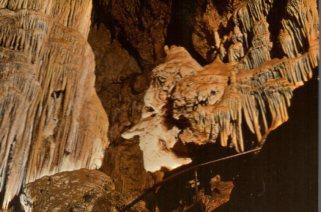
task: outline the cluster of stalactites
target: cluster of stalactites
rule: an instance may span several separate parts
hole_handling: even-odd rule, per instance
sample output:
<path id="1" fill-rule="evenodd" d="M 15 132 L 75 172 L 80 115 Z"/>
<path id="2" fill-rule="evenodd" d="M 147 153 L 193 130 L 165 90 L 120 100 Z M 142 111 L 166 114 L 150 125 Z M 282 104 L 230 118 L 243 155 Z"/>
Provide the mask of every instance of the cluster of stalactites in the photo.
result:
<path id="1" fill-rule="evenodd" d="M 292 93 L 291 85 L 287 81 L 282 78 L 281 73 L 267 67 L 262 70 L 241 71 L 237 73 L 229 69 L 228 65 L 221 65 L 217 67 L 209 67 L 200 72 L 198 76 L 193 76 L 183 80 L 176 85 L 175 91 L 172 97 L 174 101 L 173 114 L 174 118 L 184 118 L 188 119 L 191 126 L 183 130 L 179 136 L 180 140 L 185 143 L 190 142 L 198 144 L 204 144 L 210 142 L 214 143 L 219 139 L 222 146 L 232 146 L 238 151 L 244 151 L 244 147 L 242 126 L 244 117 L 250 131 L 257 135 L 257 142 L 261 142 L 267 133 L 274 128 L 288 119 L 287 111 Z M 219 68 L 230 74 L 226 76 L 219 75 L 215 69 L 211 70 L 213 68 Z M 266 116 L 270 115 L 272 122 L 268 123 Z M 207 74 L 212 72 L 212 75 Z"/>
<path id="2" fill-rule="evenodd" d="M 19 192 L 24 183 L 31 182 L 45 175 L 50 175 L 58 172 L 86 168 L 100 168 L 105 149 L 108 144 L 107 135 L 108 120 L 94 89 L 94 57 L 91 49 L 86 40 L 90 27 L 90 19 L 92 4 L 91 0 L 68 0 L 64 1 L 54 0 L 0 0 L 0 147 L 0 190 L 3 195 L 3 208 L 7 208 L 10 202 Z M 84 119 L 82 114 L 87 114 Z"/>
<path id="3" fill-rule="evenodd" d="M 318 52 L 314 51 L 309 52 L 297 58 L 285 58 L 280 60 L 276 59 L 265 63 L 256 69 L 235 71 L 226 69 L 226 73 L 231 72 L 230 77 L 215 75 L 215 70 L 212 70 L 213 75 L 208 75 L 212 71 L 207 70 L 200 71 L 199 75 L 186 78 L 176 85 L 175 91 L 171 97 L 174 101 L 174 109 L 173 114 L 176 119 L 183 117 L 188 119 L 191 126 L 183 130 L 179 136 L 180 140 L 184 142 L 192 142 L 198 144 L 204 144 L 210 142 L 216 142 L 219 136 L 222 146 L 232 146 L 238 151 L 244 151 L 244 146 L 242 130 L 242 126 L 245 121 L 250 131 L 256 135 L 258 143 L 262 143 L 269 132 L 288 120 L 287 109 L 290 105 L 293 90 L 311 78 L 318 61 Z M 225 69 L 222 64 L 221 69 Z"/>
<path id="4" fill-rule="evenodd" d="M 275 2 L 271 0 L 267 1 L 259 0 L 250 0 L 234 12 L 233 17 L 234 28 L 230 35 L 230 45 L 225 53 L 229 63 L 224 64 L 217 59 L 212 64 L 202 67 L 181 47 L 166 48 L 167 52 L 167 61 L 153 70 L 152 82 L 145 96 L 145 108 L 140 122 L 128 132 L 132 135 L 140 135 L 140 143 L 149 143 L 144 138 L 145 134 L 152 136 L 153 120 L 158 120 L 158 125 L 162 124 L 164 130 L 173 130 L 171 138 L 175 138 L 175 142 L 202 144 L 219 142 L 223 147 L 232 147 L 239 151 L 243 151 L 247 148 L 247 144 L 244 140 L 242 127 L 246 126 L 256 137 L 256 141 L 249 141 L 261 146 L 269 132 L 288 120 L 288 109 L 292 95 L 292 91 L 311 78 L 318 64 L 318 19 L 315 1 L 301 0 L 293 0 L 286 2 L 286 13 L 281 21 L 281 27 L 279 36 L 282 59 L 271 57 L 272 46 L 277 44 L 271 42 L 270 27 L 267 18 Z M 154 151 L 158 154 L 166 154 L 173 151 L 170 147 L 174 146 L 171 139 L 171 145 L 166 145 L 166 140 L 155 139 Z M 136 130 L 143 120 L 147 129 Z M 216 32 L 216 43 L 224 42 Z M 142 148 L 144 154 L 150 154 L 150 150 Z M 162 161 L 157 165 L 160 170 Z M 181 70 L 188 70 L 184 75 Z M 166 168 L 171 166 L 163 163 Z M 220 59 L 225 55 L 219 55 Z"/>

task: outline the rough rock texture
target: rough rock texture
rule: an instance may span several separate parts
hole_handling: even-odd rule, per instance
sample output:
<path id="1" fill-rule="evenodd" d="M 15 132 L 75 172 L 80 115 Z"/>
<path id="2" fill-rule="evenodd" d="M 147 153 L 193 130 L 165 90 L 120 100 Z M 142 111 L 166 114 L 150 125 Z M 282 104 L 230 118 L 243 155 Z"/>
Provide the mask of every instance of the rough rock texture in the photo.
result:
<path id="1" fill-rule="evenodd" d="M 142 190 L 146 188 L 151 187 L 154 180 L 150 174 L 147 174 L 142 162 L 142 151 L 138 148 L 137 142 L 129 141 L 130 142 L 125 142 L 113 148 L 109 148 L 106 153 L 106 163 L 103 164 L 102 170 L 114 179 L 116 188 L 117 190 L 125 195 L 124 198 L 126 198 L 127 202 L 131 201 L 133 197 L 138 196 Z"/>
<path id="2" fill-rule="evenodd" d="M 122 131 L 130 126 L 132 122 L 139 119 L 142 102 L 141 100 L 143 95 L 144 85 L 140 85 L 138 80 L 147 82 L 147 80 L 141 79 L 142 75 L 142 71 L 137 62 L 122 46 L 118 40 L 112 39 L 109 29 L 108 31 L 104 25 L 97 25 L 93 26 L 89 36 L 89 42 L 94 51 L 96 63 L 96 74 L 97 78 L 96 83 L 96 90 L 108 115 L 110 125 L 109 132 L 109 136 L 111 143 L 119 143 L 120 135 Z"/>
<path id="3" fill-rule="evenodd" d="M 125 129 L 138 122 L 143 103 L 143 97 L 144 91 L 148 88 L 150 71 L 164 58 L 165 54 L 163 50 L 165 43 L 168 25 L 170 20 L 171 6 L 171 0 L 158 1 L 156 0 L 149 1 L 131 0 L 99 0 L 94 2 L 94 18 L 95 24 L 92 28 L 89 38 L 89 42 L 94 50 L 97 64 L 96 68 L 97 80 L 96 87 L 100 98 L 109 116 L 110 125 L 109 136 L 111 143 L 119 143 L 121 140 L 120 135 Z"/>
<path id="4" fill-rule="evenodd" d="M 173 46 L 165 49 L 167 56 L 165 62 L 155 68 L 152 72 L 151 84 L 144 97 L 144 106 L 140 122 L 123 134 L 124 138 L 129 139 L 138 135 L 140 139 L 140 146 L 143 152 L 145 169 L 152 172 L 159 170 L 163 167 L 172 169 L 190 162 L 188 158 L 175 156 L 174 146 L 180 143 L 192 143 L 200 145 L 220 141 L 220 145 L 224 147 L 232 147 L 239 152 L 257 145 L 262 145 L 268 133 L 288 120 L 287 108 L 290 104 L 292 91 L 311 78 L 313 70 L 318 66 L 318 22 L 316 6 L 316 2 L 304 0 L 290 1 L 284 4 L 285 15 L 281 20 L 278 38 L 281 42 L 280 46 L 283 51 L 280 58 L 273 57 L 271 37 L 269 29 L 268 17 L 274 2 L 270 1 L 253 0 L 239 6 L 233 13 L 229 20 L 233 26 L 233 30 L 225 40 L 220 38 L 217 39 L 224 47 L 213 63 L 203 67 L 196 62 L 184 48 Z M 256 137 L 256 141 L 243 141 L 243 129 L 245 125 Z M 228 62 L 223 64 L 221 60 Z"/>
<path id="5" fill-rule="evenodd" d="M 209 211 L 207 212 L 213 211 L 229 201 L 230 197 L 233 187 L 234 187 L 233 182 L 229 181 L 221 181 L 220 176 L 218 175 L 214 177 L 213 177 L 210 182 L 210 190 L 211 190 L 210 194 L 205 194 L 205 192 L 204 191 L 200 191 L 198 195 L 198 200 L 202 206 L 203 207 L 203 211 Z"/>
<path id="6" fill-rule="evenodd" d="M 246 149 L 258 144 L 250 141 L 262 140 L 269 130 L 265 129 L 263 116 L 256 116 L 261 112 L 266 115 L 267 127 L 271 129 L 288 119 L 284 108 L 285 102 L 268 101 L 266 96 L 277 94 L 282 101 L 283 94 L 279 95 L 277 91 L 264 93 L 278 83 L 289 83 L 289 88 L 276 86 L 285 90 L 288 99 L 291 95 L 292 89 L 308 79 L 313 68 L 317 66 L 316 60 L 318 33 L 317 29 L 318 21 L 315 1 L 299 0 L 229 0 L 225 1 L 209 0 L 122 1 L 98 0 L 94 8 L 95 20 L 96 25 L 91 29 L 90 42 L 94 50 L 97 64 L 96 71 L 98 78 L 96 86 L 100 98 L 108 114 L 111 126 L 109 136 L 113 145 L 108 151 L 102 170 L 114 177 L 117 186 L 124 182 L 132 182 L 120 187 L 122 189 L 139 190 L 150 183 L 132 178 L 128 173 L 139 173 L 147 180 L 146 173 L 142 168 L 142 154 L 135 143 L 130 140 L 125 142 L 119 135 L 137 123 L 136 129 L 145 124 L 154 134 L 146 134 L 144 141 L 161 139 L 160 145 L 166 151 L 159 151 L 159 144 L 142 142 L 141 146 L 152 146 L 160 154 L 162 159 L 166 158 L 168 167 L 175 167 L 189 161 L 185 153 L 183 161 L 175 156 L 182 141 L 190 143 L 191 138 L 188 128 L 197 136 L 196 140 L 203 144 L 209 142 L 219 144 L 223 125 L 231 130 L 226 130 L 222 140 L 224 146 L 233 145 L 241 151 L 240 133 L 232 129 L 239 127 L 239 119 L 232 118 L 232 124 L 224 123 L 214 124 L 213 129 L 208 129 L 212 120 L 205 119 L 207 127 L 203 130 L 195 117 L 190 118 L 191 113 L 183 109 L 188 104 L 195 105 L 200 109 L 205 108 L 207 103 L 191 98 L 183 99 L 187 96 L 201 96 L 192 88 L 201 87 L 202 95 L 207 96 L 214 86 L 193 86 L 186 92 L 175 92 L 175 96 L 170 92 L 166 106 L 173 111 L 173 98 L 176 97 L 176 105 L 183 104 L 182 108 L 175 108 L 176 119 L 165 117 L 171 123 L 162 124 L 163 117 L 148 123 L 139 122 L 142 107 L 143 113 L 153 115 L 151 109 L 147 107 L 143 108 L 145 91 L 156 76 L 151 70 L 164 61 L 163 45 L 182 45 L 202 67 L 211 73 L 215 68 L 215 76 L 211 80 L 206 75 L 209 84 L 216 83 L 213 96 L 208 101 L 220 103 L 221 96 L 215 93 L 230 85 L 231 73 L 235 71 L 238 79 L 244 77 L 242 92 L 250 93 L 252 97 L 262 97 L 267 110 L 262 112 L 258 104 L 262 103 L 250 98 L 249 105 L 245 107 L 245 99 L 241 105 L 243 111 L 247 109 L 254 116 L 242 117 L 242 128 Z M 275 111 L 274 105 L 280 105 L 283 113 L 274 113 L 275 122 L 271 123 L 272 115 L 268 110 Z M 156 164 L 150 164 L 154 171 L 163 165 L 160 159 Z M 176 140 L 177 128 L 180 133 L 179 142 L 175 145 L 169 141 Z M 229 65 L 218 65 L 212 61 L 216 58 Z M 184 90 L 187 85 L 184 78 L 178 87 Z M 247 137 L 247 130 L 252 130 L 256 136 Z M 177 117 L 182 113 L 192 120 Z M 229 135 L 238 136 L 232 143 Z M 248 83 L 254 89 L 249 91 L 246 85 Z M 201 79 L 199 75 L 188 80 Z M 169 80 L 170 85 L 173 81 L 173 75 Z M 132 154 L 136 157 L 122 157 Z M 160 130 L 164 138 L 159 138 Z M 254 79 L 253 83 L 245 78 Z M 213 63 L 211 67 L 203 65 Z M 271 79 L 278 78 L 274 83 Z M 212 113 L 206 113 L 209 118 Z M 150 163 L 145 158 L 145 164 Z M 258 79 L 263 80 L 256 84 Z M 156 130 L 150 127 L 157 126 Z M 171 130 L 166 129 L 167 124 Z M 166 73 L 162 73 L 160 79 Z M 280 80 L 280 76 L 286 80 Z M 140 134 L 136 132 L 131 135 Z"/>
<path id="7" fill-rule="evenodd" d="M 165 40 L 171 12 L 171 1 L 102 1 L 95 1 L 94 13 L 95 21 L 89 36 L 89 42 L 94 50 L 96 61 L 96 73 L 97 77 L 96 86 L 97 92 L 109 117 L 110 126 L 108 135 L 112 144 L 110 148 L 106 153 L 104 165 L 101 170 L 112 176 L 115 180 L 116 188 L 128 195 L 128 199 L 133 198 L 143 189 L 151 183 L 151 176 L 144 171 L 142 155 L 137 143 L 131 141 L 123 143 L 121 136 L 122 132 L 139 121 L 143 103 L 144 92 L 148 88 L 150 79 L 150 71 L 165 55 L 163 48 L 165 44 Z"/>
<path id="8" fill-rule="evenodd" d="M 141 68 L 148 69 L 152 68 L 164 55 L 163 47 L 165 44 L 167 29 L 170 19 L 172 0 L 160 0 L 162 1 L 154 0 L 145 1 L 139 0 L 98 0 L 96 3 L 95 16 L 96 14 L 96 22 L 106 24 L 111 31 L 112 31 L 113 37 L 117 38 L 130 52 L 136 59 Z"/>
<path id="9" fill-rule="evenodd" d="M 121 206 L 125 204 L 122 194 L 115 191 L 115 186 L 111 178 L 103 173 L 95 170 L 80 169 L 80 170 L 68 172 L 62 172 L 51 176 L 47 176 L 30 183 L 25 187 L 21 196 L 20 197 L 25 211 L 117 211 Z"/>
<path id="10" fill-rule="evenodd" d="M 125 195 L 126 202 L 130 201 L 140 193 L 145 188 L 151 184 L 150 175 L 146 173 L 143 164 L 142 153 L 138 146 L 138 142 L 130 141 L 124 142 L 121 138 L 121 133 L 139 120 L 143 103 L 143 95 L 148 86 L 148 75 L 144 74 L 137 61 L 121 43 L 118 39 L 112 37 L 112 33 L 102 24 L 97 25 L 93 25 L 89 37 L 89 42 L 94 51 L 96 62 L 96 90 L 108 115 L 110 125 L 108 133 L 109 139 L 112 144 L 106 152 L 103 165 L 101 170 L 106 173 L 114 179 L 117 190 Z"/>
<path id="11" fill-rule="evenodd" d="M 107 152 L 102 170 L 114 178 L 117 189 L 125 192 L 127 200 L 152 182 L 151 175 L 145 170 L 155 172 L 163 167 L 173 169 L 191 161 L 188 155 L 181 149 L 189 144 L 198 145 L 213 143 L 240 151 L 262 144 L 269 132 L 288 120 L 287 110 L 293 90 L 311 78 L 312 72 L 318 65 L 318 15 L 316 1 L 308 0 L 194 0 L 94 0 L 94 24 L 88 39 L 94 50 L 95 58 L 87 42 L 90 26 L 90 18 L 92 7 L 90 0 L 0 0 L 0 172 L 0 192 L 6 209 L 13 197 L 18 194 L 22 186 L 41 177 L 63 171 L 83 168 L 97 168 L 101 166 L 104 150 L 108 146 L 107 133 L 108 122 L 105 110 L 109 115 L 110 129 L 108 134 L 113 145 Z M 104 107 L 104 111 L 94 89 L 94 71 L 95 59 L 97 77 L 96 88 Z M 255 135 L 255 140 L 244 138 L 247 129 Z M 139 143 L 134 139 L 125 141 L 119 136 L 123 133 L 124 138 L 139 136 Z M 163 48 L 166 44 L 180 47 Z"/>
<path id="12" fill-rule="evenodd" d="M 108 144 L 107 135 L 108 120 L 94 89 L 94 71 L 95 61 L 91 48 L 87 42 L 91 22 L 92 0 L 68 0 L 64 1 L 56 0 L 0 0 L 0 131 L 0 190 L 3 195 L 3 207 L 6 208 L 14 196 L 18 194 L 22 185 L 33 181 L 45 175 L 53 174 L 58 172 L 83 168 L 99 168 L 103 159 L 104 151 Z"/>
<path id="13" fill-rule="evenodd" d="M 192 37 L 191 41 L 195 50 L 205 61 L 210 62 L 218 55 L 222 56 L 226 54 L 222 40 L 222 38 L 226 40 L 226 34 L 230 33 L 231 21 L 230 19 L 238 8 L 245 4 L 245 1 L 241 0 L 229 0 L 222 2 L 216 1 L 212 1 L 198 0 L 196 4 L 198 5 L 195 10 L 194 15 L 195 24 L 192 27 Z"/>

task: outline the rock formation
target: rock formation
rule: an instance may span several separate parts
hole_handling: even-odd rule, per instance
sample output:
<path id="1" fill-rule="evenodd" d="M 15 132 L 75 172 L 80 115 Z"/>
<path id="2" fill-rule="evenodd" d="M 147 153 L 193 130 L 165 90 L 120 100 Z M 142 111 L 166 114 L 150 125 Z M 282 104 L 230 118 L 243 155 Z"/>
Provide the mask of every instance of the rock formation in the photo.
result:
<path id="1" fill-rule="evenodd" d="M 221 206 L 228 202 L 230 198 L 231 192 L 233 188 L 234 187 L 233 182 L 227 182 L 221 181 L 219 174 L 210 180 L 210 185 L 211 195 L 206 195 L 203 190 L 199 192 L 198 197 L 199 200 L 203 206 L 203 211 L 214 211 Z"/>
<path id="2" fill-rule="evenodd" d="M 293 93 L 292 104 L 289 110 L 289 121 L 270 133 L 261 152 L 247 161 L 234 181 L 235 186 L 229 202 L 218 211 L 317 211 L 318 205 L 317 192 L 318 194 L 318 159 L 318 129 L 318 98 L 319 80 L 315 77 L 305 83 L 300 89 L 296 89 Z"/>
<path id="3" fill-rule="evenodd" d="M 126 49 L 130 51 L 130 54 L 135 56 L 140 67 L 146 69 L 151 69 L 164 57 L 163 47 L 165 44 L 167 29 L 170 19 L 172 0 L 164 0 L 160 1 L 156 0 L 143 1 L 139 0 L 97 0 L 95 3 L 96 7 L 94 11 L 99 23 L 101 22 L 108 26 L 112 33 L 113 37 L 118 39 L 122 44 L 127 46 Z"/>
<path id="4" fill-rule="evenodd" d="M 213 34 L 215 38 L 215 45 L 220 48 L 220 52 L 216 55 L 217 59 L 209 65 L 203 67 L 196 62 L 184 48 L 173 46 L 171 48 L 165 47 L 167 55 L 164 63 L 156 67 L 152 72 L 151 84 L 144 97 L 144 106 L 140 122 L 122 135 L 128 139 L 138 135 L 140 139 L 140 146 L 143 152 L 145 169 L 152 172 L 159 170 L 163 167 L 174 169 L 191 161 L 187 158 L 180 157 L 175 154 L 174 147 L 177 143 L 192 143 L 200 145 L 219 142 L 222 147 L 233 147 L 239 152 L 256 145 L 262 145 L 269 132 L 288 120 L 287 107 L 289 107 L 293 90 L 301 85 L 312 77 L 312 72 L 318 65 L 318 22 L 316 5 L 304 0 L 294 1 L 289 1 L 286 6 L 286 16 L 282 20 L 278 37 L 283 51 L 283 56 L 279 58 L 273 58 L 270 53 L 273 46 L 270 39 L 269 24 L 266 17 L 272 7 L 272 1 L 253 0 L 240 6 L 231 16 L 230 20 L 234 27 L 229 36 L 222 39 L 217 33 Z M 256 137 L 256 141 L 243 141 L 243 122 Z M 223 64 L 221 60 L 229 62 Z M 227 48 L 225 43 L 230 44 Z"/>
<path id="5" fill-rule="evenodd" d="M 291 103 L 292 91 L 310 79 L 318 64 L 318 21 L 317 1 L 311 0 L 149 0 L 0 0 L 0 191 L 3 208 L 7 208 L 14 197 L 22 191 L 22 187 L 26 185 L 21 201 L 26 208 L 51 207 L 66 207 L 55 203 L 60 201 L 58 195 L 51 199 L 46 196 L 42 197 L 36 186 L 43 187 L 49 194 L 54 191 L 42 184 L 52 178 L 43 176 L 64 172 L 52 177 L 58 182 L 56 190 L 62 190 L 60 179 L 80 178 L 80 183 L 88 180 L 79 176 L 84 172 L 94 173 L 93 177 L 110 179 L 101 173 L 86 171 L 65 172 L 85 168 L 92 169 L 99 168 L 115 180 L 115 188 L 128 201 L 153 182 L 151 173 L 159 170 L 174 169 L 192 161 L 189 148 L 212 145 L 218 148 L 230 147 L 240 152 L 263 144 L 270 132 L 288 120 L 287 109 Z M 66 192 L 69 202 L 88 209 L 95 208 L 96 200 L 88 204 L 83 202 L 81 185 L 77 184 L 80 192 L 73 203 L 72 193 Z M 102 181 L 98 180 L 93 184 L 100 185 Z M 103 157 L 110 140 L 111 144 Z M 227 191 L 224 200 L 230 195 Z M 159 172 L 159 177 L 166 174 Z"/>
<path id="6" fill-rule="evenodd" d="M 43 176 L 82 168 L 99 168 L 102 162 L 104 151 L 108 144 L 107 135 L 108 120 L 94 89 L 95 78 L 94 73 L 95 62 L 93 53 L 87 41 L 91 21 L 92 1 L 88 0 L 81 1 L 75 0 L 60 1 L 56 0 L 1 0 L 0 5 L 0 110 L 0 139 L 0 190 L 4 195 L 2 206 L 6 209 L 13 197 L 18 194 L 23 184 L 29 183 Z"/>
<path id="7" fill-rule="evenodd" d="M 35 182 L 28 184 L 20 197 L 25 211 L 117 211 L 125 203 L 121 193 L 115 192 L 115 186 L 111 178 L 101 172 L 94 170 L 81 169 L 76 171 L 58 173 L 52 176 L 47 176 L 35 181 Z"/>

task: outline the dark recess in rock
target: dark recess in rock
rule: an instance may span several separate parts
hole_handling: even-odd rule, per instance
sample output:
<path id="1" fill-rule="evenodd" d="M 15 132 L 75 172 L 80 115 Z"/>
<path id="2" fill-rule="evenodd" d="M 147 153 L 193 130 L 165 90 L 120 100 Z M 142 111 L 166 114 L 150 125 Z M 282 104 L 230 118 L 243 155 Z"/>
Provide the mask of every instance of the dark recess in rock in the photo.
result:
<path id="1" fill-rule="evenodd" d="M 171 12 L 171 19 L 167 29 L 167 33 L 166 44 L 170 46 L 173 45 L 181 46 L 185 47 L 196 60 L 202 65 L 206 65 L 206 60 L 203 58 L 196 52 L 192 43 L 192 35 L 195 23 L 195 11 L 197 6 L 197 2 L 193 0 L 173 0 Z"/>
<path id="2" fill-rule="evenodd" d="M 318 181 L 317 172 L 318 138 L 317 140 L 318 118 L 317 114 L 318 108 L 318 86 L 319 82 L 316 77 L 303 87 L 296 91 L 294 95 L 293 103 L 290 109 L 290 120 L 285 124 L 271 134 L 261 153 L 255 157 L 242 164 L 240 176 L 235 181 L 235 188 L 232 194 L 230 202 L 221 208 L 219 211 L 310 211 L 317 211 L 317 189 Z"/>

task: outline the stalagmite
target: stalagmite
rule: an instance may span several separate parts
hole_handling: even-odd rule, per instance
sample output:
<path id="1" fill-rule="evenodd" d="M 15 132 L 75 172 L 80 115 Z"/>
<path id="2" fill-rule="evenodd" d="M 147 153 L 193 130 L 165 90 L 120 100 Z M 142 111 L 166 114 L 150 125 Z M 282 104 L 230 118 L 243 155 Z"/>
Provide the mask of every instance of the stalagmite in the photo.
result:
<path id="1" fill-rule="evenodd" d="M 23 185 L 46 175 L 83 168 L 95 169 L 100 167 L 105 149 L 108 145 L 107 134 L 108 120 L 94 89 L 94 69 L 95 65 L 93 53 L 87 41 L 89 31 L 92 6 L 91 0 L 68 0 L 64 1 L 54 0 L 5 0 L 0 2 L 0 128 L 0 190 L 4 195 L 2 206 L 6 209 L 10 202 L 19 192 Z"/>

